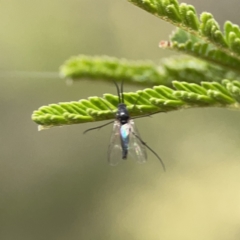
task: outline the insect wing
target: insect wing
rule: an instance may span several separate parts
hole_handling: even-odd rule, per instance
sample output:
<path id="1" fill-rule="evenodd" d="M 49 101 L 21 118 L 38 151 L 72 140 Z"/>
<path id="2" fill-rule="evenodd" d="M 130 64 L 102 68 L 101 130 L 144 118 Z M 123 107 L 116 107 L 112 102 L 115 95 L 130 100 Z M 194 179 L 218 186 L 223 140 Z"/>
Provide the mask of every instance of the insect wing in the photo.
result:
<path id="1" fill-rule="evenodd" d="M 113 129 L 111 137 L 110 142 L 108 149 L 108 161 L 111 166 L 116 166 L 122 159 L 122 149 L 121 144 L 120 127 L 121 127 L 119 122 L 117 121 L 115 121 L 113 125 Z"/>
<path id="2" fill-rule="evenodd" d="M 141 138 L 137 129 L 135 125 L 133 120 L 130 120 L 128 124 L 129 124 L 131 128 L 129 140 L 129 153 L 137 162 L 141 164 L 146 162 L 147 160 L 147 153 L 145 147 L 140 139 L 142 139 Z"/>

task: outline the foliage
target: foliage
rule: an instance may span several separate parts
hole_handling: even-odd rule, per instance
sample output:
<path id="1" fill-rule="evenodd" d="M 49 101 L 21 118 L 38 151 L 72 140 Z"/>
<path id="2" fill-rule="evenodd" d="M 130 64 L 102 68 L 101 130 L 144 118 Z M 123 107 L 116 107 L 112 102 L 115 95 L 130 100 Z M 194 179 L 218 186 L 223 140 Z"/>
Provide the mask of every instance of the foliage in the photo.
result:
<path id="1" fill-rule="evenodd" d="M 191 34 L 190 38 L 195 42 L 201 43 L 206 42 L 209 46 L 213 45 L 215 48 L 220 50 L 226 53 L 227 55 L 232 56 L 236 59 L 240 60 L 240 29 L 238 25 L 233 24 L 229 21 L 226 22 L 224 26 L 224 34 L 220 29 L 219 25 L 212 15 L 212 14 L 205 12 L 202 13 L 199 20 L 195 8 L 191 5 L 184 3 L 179 4 L 177 0 L 127 0 L 136 5 L 160 18 L 167 21 Z"/>
<path id="2" fill-rule="evenodd" d="M 222 80 L 222 84 L 215 82 L 202 82 L 201 86 L 197 84 L 177 81 L 173 81 L 173 83 L 175 90 L 162 85 L 149 88 L 135 92 L 124 93 L 125 102 L 130 112 L 131 116 L 141 116 L 163 112 L 167 112 L 182 109 L 197 107 L 222 107 L 240 110 L 240 83 L 237 81 Z M 116 116 L 115 115 L 118 103 L 118 96 L 110 94 L 104 94 L 103 98 L 97 97 L 91 97 L 77 101 L 65 103 L 53 104 L 39 108 L 38 110 L 34 112 L 32 117 L 34 121 L 40 125 L 40 130 L 55 126 L 75 124 L 112 119 Z"/>
<path id="3" fill-rule="evenodd" d="M 150 61 L 132 61 L 124 59 L 119 59 L 107 56 L 95 56 L 95 57 L 83 55 L 78 55 L 80 56 L 73 57 L 66 61 L 64 65 L 60 69 L 61 75 L 65 78 L 69 78 L 75 81 L 78 81 L 83 78 L 88 78 L 94 80 L 102 79 L 103 80 L 108 81 L 113 79 L 120 82 L 122 80 L 127 83 L 146 86 L 165 85 L 171 87 L 171 83 L 173 79 L 178 79 L 178 81 L 182 81 L 198 83 L 202 81 L 220 81 L 224 78 L 232 79 L 238 79 L 238 76 L 235 72 L 227 70 L 204 61 L 193 59 L 187 56 L 175 57 L 164 59 L 157 65 Z"/>
<path id="4" fill-rule="evenodd" d="M 165 112 L 193 107 L 221 107 L 239 109 L 240 93 L 240 27 L 228 21 L 224 24 L 224 31 L 221 30 L 219 25 L 210 13 L 203 12 L 199 19 L 194 7 L 184 3 L 179 4 L 177 0 L 128 0 L 128 1 L 177 27 L 168 40 L 161 41 L 159 46 L 189 55 L 164 59 L 158 64 L 148 61 L 133 61 L 102 56 L 93 57 L 82 55 L 71 58 L 64 63 L 60 70 L 61 76 L 67 79 L 69 78 L 75 81 L 83 78 L 121 81 L 138 85 L 153 87 L 132 93 L 123 93 L 131 116 L 139 116 L 161 112 Z M 56 126 L 98 121 L 110 119 L 114 119 L 118 101 L 117 95 L 107 94 L 102 97 L 91 97 L 74 102 L 54 104 L 42 107 L 33 113 L 32 118 L 42 129 Z"/>

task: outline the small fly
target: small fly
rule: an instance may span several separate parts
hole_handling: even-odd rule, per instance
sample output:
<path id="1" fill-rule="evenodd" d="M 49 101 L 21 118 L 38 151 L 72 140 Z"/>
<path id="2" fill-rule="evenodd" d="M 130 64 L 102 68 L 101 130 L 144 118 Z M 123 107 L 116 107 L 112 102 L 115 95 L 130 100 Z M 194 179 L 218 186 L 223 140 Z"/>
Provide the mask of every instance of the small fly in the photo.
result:
<path id="1" fill-rule="evenodd" d="M 100 126 L 88 129 L 84 133 L 95 129 L 99 129 L 114 122 L 113 129 L 108 150 L 108 161 L 110 165 L 114 166 L 118 164 L 121 160 L 126 160 L 129 155 L 139 163 L 141 164 L 147 162 L 147 153 L 145 148 L 148 148 L 159 160 L 165 172 L 165 166 L 162 160 L 155 151 L 152 150 L 141 138 L 133 120 L 135 118 L 130 118 L 130 116 L 126 104 L 124 103 L 123 86 L 123 80 L 121 86 L 121 91 L 114 80 L 115 87 L 116 85 L 119 100 L 118 107 L 115 117 L 115 121 L 112 121 Z M 144 117 L 143 115 L 139 117 Z M 151 114 L 147 115 L 150 116 Z"/>

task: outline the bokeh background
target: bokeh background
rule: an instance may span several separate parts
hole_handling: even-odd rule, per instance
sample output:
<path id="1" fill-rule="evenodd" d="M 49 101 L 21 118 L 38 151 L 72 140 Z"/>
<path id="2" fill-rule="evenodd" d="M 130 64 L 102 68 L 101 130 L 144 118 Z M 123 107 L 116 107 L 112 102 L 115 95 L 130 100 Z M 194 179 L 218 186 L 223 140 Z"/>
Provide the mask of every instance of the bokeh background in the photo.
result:
<path id="1" fill-rule="evenodd" d="M 123 0 L 70 0 L 66 1 L 54 0 L 2 0 L 0 10 L 0 27 L 1 31 L 0 44 L 0 162 L 0 240 L 36 240 L 119 239 L 144 240 L 148 239 L 181 240 L 199 239 L 210 240 L 234 240 L 240 238 L 240 147 L 240 113 L 221 109 L 196 109 L 156 115 L 151 118 L 144 118 L 136 121 L 143 139 L 163 158 L 168 172 L 164 174 L 158 161 L 150 152 L 148 164 L 139 165 L 129 160 L 116 167 L 110 167 L 106 160 L 108 144 L 112 126 L 85 135 L 81 134 L 84 130 L 97 125 L 93 123 L 52 129 L 38 132 L 36 124 L 30 120 L 32 112 L 43 105 L 60 102 L 77 100 L 91 96 L 100 96 L 105 92 L 116 93 L 113 84 L 104 82 L 93 82 L 85 80 L 68 87 L 63 79 L 57 78 L 58 67 L 71 56 L 79 54 L 98 55 L 107 55 L 132 59 L 150 59 L 157 62 L 162 58 L 174 54 L 158 48 L 158 42 L 169 37 L 173 27 Z M 214 0 L 188 0 L 187 3 L 193 4 L 199 13 L 206 11 L 212 12 L 221 25 L 227 20 L 240 24 L 239 15 L 239 0 L 220 1 Z M 137 90 L 132 86 L 125 85 L 126 91 Z M 29 75 L 30 70 L 44 74 Z M 22 75 L 18 71 L 25 71 Z"/>

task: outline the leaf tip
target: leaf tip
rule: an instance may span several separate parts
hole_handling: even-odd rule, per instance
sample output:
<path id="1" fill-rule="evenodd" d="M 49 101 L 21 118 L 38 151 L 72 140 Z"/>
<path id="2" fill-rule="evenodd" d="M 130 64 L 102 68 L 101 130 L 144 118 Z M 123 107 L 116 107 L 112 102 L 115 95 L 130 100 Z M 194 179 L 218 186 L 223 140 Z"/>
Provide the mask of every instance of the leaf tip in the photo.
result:
<path id="1" fill-rule="evenodd" d="M 48 129 L 52 127 L 50 126 L 38 125 L 38 131 L 47 130 Z"/>
<path id="2" fill-rule="evenodd" d="M 163 49 L 168 48 L 172 46 L 172 43 L 169 41 L 165 41 L 163 40 L 159 42 L 159 47 Z"/>

